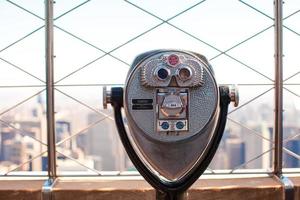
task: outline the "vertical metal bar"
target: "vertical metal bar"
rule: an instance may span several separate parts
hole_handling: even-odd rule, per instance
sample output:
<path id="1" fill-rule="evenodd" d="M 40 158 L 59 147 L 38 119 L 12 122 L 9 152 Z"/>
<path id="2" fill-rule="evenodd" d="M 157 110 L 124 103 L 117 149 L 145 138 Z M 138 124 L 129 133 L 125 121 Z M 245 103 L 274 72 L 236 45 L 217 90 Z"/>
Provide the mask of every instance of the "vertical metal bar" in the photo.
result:
<path id="1" fill-rule="evenodd" d="M 45 26 L 46 46 L 45 44 L 46 52 L 46 81 L 47 115 L 47 125 L 48 159 L 48 175 L 50 179 L 55 179 L 57 175 L 56 174 L 56 161 L 55 138 L 55 128 L 54 105 L 54 91 L 53 68 L 53 61 L 54 57 L 53 52 L 53 6 L 54 0 L 45 0 Z"/>
<path id="2" fill-rule="evenodd" d="M 282 77 L 283 69 L 282 71 L 283 63 L 283 44 L 282 39 L 283 41 L 282 30 L 283 26 L 282 21 L 282 12 L 283 0 L 275 0 L 274 4 L 275 34 L 275 112 L 274 131 L 275 139 L 274 162 L 274 171 L 275 175 L 280 176 L 282 173 L 282 158 L 283 140 L 282 142 L 283 136 L 283 92 L 282 94 L 283 86 L 283 75 Z"/>
<path id="3" fill-rule="evenodd" d="M 291 180 L 286 177 L 282 175 L 283 139 L 283 19 L 282 15 L 283 9 L 283 0 L 275 0 L 274 5 L 275 41 L 275 119 L 274 128 L 275 140 L 274 163 L 274 173 L 278 178 L 284 187 L 285 193 L 285 200 L 293 200 L 295 197 L 294 189 L 294 185 Z"/>

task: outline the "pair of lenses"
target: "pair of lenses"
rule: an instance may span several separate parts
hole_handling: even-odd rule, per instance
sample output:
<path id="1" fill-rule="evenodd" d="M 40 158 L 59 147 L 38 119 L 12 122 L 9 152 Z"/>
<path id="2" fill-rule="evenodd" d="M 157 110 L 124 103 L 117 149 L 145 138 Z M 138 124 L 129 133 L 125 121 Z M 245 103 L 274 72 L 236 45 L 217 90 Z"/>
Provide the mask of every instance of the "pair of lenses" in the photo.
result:
<path id="1" fill-rule="evenodd" d="M 192 72 L 190 68 L 188 67 L 182 67 L 176 70 L 176 76 L 179 77 L 180 80 L 185 81 L 191 78 L 192 76 Z M 164 81 L 162 80 L 167 80 L 171 75 L 171 73 L 169 69 L 165 67 L 160 67 L 156 70 L 156 74 L 155 74 L 158 79 Z"/>

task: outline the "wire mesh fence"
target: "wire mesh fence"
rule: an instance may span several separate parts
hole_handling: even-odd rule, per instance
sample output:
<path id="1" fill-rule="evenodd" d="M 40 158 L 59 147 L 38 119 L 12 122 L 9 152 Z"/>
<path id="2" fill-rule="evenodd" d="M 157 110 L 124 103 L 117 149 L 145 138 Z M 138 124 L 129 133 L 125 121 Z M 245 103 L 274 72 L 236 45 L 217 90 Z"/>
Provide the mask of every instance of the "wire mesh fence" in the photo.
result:
<path id="1" fill-rule="evenodd" d="M 128 158 L 118 138 L 111 111 L 102 110 L 102 87 L 108 85 L 123 85 L 128 69 L 135 56 L 147 50 L 163 48 L 171 48 L 193 50 L 206 56 L 214 69 L 219 84 L 238 84 L 240 89 L 241 102 L 239 107 L 229 111 L 227 126 L 218 151 L 206 174 L 233 173 L 273 173 L 274 153 L 274 90 L 274 10 L 273 1 L 237 0 L 218 1 L 214 0 L 172 1 L 132 1 L 123 0 L 105 1 L 80 0 L 72 1 L 63 0 L 54 2 L 53 26 L 54 30 L 54 93 L 56 165 L 55 170 L 59 176 L 104 175 L 112 175 L 135 174 L 135 169 Z M 48 170 L 47 147 L 47 120 L 45 53 L 45 1 L 28 1 L 8 0 L 0 3 L 0 24 L 5 28 L 1 30 L 0 49 L 0 92 L 1 96 L 0 125 L 1 132 L 0 175 L 32 175 L 31 171 L 44 176 Z M 300 4 L 296 1 L 287 1 L 283 6 L 284 63 L 283 80 L 284 99 L 283 138 L 283 166 L 289 171 L 296 171 L 300 166 L 299 137 L 300 133 L 299 80 L 300 72 L 297 52 L 300 40 L 300 30 L 297 20 L 300 16 Z"/>

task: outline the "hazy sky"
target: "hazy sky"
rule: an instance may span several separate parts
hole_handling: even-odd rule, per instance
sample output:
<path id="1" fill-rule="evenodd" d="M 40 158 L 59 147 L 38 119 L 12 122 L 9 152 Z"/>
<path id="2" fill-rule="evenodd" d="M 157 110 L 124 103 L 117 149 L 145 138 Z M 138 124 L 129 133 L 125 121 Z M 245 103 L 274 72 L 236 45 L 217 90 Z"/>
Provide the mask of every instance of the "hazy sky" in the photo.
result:
<path id="1" fill-rule="evenodd" d="M 250 0 L 242 2 L 235 0 L 207 0 L 202 2 L 193 0 L 172 1 L 146 0 L 148 1 L 133 0 L 129 2 L 117 0 L 106 1 L 102 0 L 91 0 L 77 9 L 56 20 L 54 33 L 55 41 L 55 80 L 57 81 L 66 76 L 75 70 L 104 55 L 104 51 L 108 52 L 114 50 L 112 56 L 107 55 L 68 77 L 57 83 L 62 85 L 77 84 L 124 83 L 128 67 L 124 62 L 130 64 L 136 55 L 149 50 L 161 48 L 171 48 L 191 50 L 205 55 L 210 61 L 215 71 L 218 83 L 252 84 L 256 83 L 265 84 L 273 84 L 270 79 L 274 79 L 274 40 L 272 24 L 273 20 L 245 5 L 248 4 L 260 10 L 272 18 L 273 12 L 273 0 Z M 24 40 L 2 51 L 6 47 L 20 38 L 43 25 L 43 21 L 8 2 L 0 1 L 0 57 L 22 68 L 40 79 L 45 80 L 44 43 L 44 29 L 42 28 Z M 284 79 L 300 71 L 299 55 L 300 36 L 286 29 L 284 29 Z M 0 86 L 23 85 L 43 85 L 42 82 L 0 60 Z M 42 87 L 34 87 L 30 88 L 0 88 L 1 110 L 39 91 Z M 65 87 L 59 86 L 61 90 L 92 105 L 101 104 L 101 87 Z M 13 0 L 18 4 L 44 19 L 44 0 Z M 271 85 L 264 86 L 240 86 L 241 99 L 242 103 L 272 87 Z M 56 17 L 83 2 L 82 0 L 56 0 L 54 8 Z M 283 21 L 286 26 L 300 33 L 300 12 Z M 284 16 L 287 16 L 300 9 L 300 2 L 296 0 L 287 0 L 284 5 Z M 266 30 L 256 37 L 227 52 L 228 56 L 224 55 L 211 59 L 220 53 L 263 30 Z M 286 101 L 299 106 L 299 98 L 285 92 Z M 188 11 L 163 24 L 161 20 L 166 20 L 197 3 L 199 4 Z M 95 48 L 60 30 L 60 28 L 92 44 Z M 299 83 L 300 78 L 299 74 L 288 81 L 288 83 Z M 286 86 L 291 90 L 300 94 L 299 86 Z M 131 5 L 134 4 L 157 16 L 152 16 Z M 127 44 L 125 43 L 154 27 L 157 27 Z M 244 64 L 265 75 L 265 77 L 244 66 Z M 266 94 L 265 100 L 270 100 L 274 93 Z M 63 102 L 62 94 L 57 94 L 57 100 Z M 122 44 L 126 44 L 123 47 L 113 50 Z M 117 60 L 111 56 L 118 57 L 122 62 Z"/>

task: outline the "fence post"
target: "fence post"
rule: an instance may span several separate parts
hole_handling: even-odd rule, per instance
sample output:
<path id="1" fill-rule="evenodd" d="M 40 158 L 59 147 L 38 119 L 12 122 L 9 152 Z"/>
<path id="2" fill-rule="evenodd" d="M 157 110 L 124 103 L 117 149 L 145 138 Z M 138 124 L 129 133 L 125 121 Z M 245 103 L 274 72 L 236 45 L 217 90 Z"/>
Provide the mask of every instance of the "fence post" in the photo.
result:
<path id="1" fill-rule="evenodd" d="M 282 93 L 283 87 L 283 74 L 282 76 L 283 70 L 282 71 L 283 63 L 283 44 L 282 39 L 283 41 L 282 32 L 282 7 L 283 3 L 282 0 L 274 0 L 274 24 L 275 34 L 274 32 L 275 40 L 275 56 L 274 54 L 275 60 L 275 96 L 274 94 L 275 100 L 275 113 L 274 130 L 275 140 L 274 163 L 274 173 L 278 176 L 282 175 L 282 167 L 283 133 L 283 91 Z"/>
<path id="2" fill-rule="evenodd" d="M 48 164 L 48 180 L 44 184 L 42 190 L 42 200 L 49 200 L 53 199 L 52 190 L 56 180 L 57 175 L 56 172 L 56 162 L 55 129 L 54 94 L 54 78 L 53 69 L 54 65 L 53 60 L 54 62 L 53 41 L 53 6 L 54 0 L 45 0 L 45 38 L 46 68 L 46 101 L 47 111 L 46 115 L 47 119 L 47 142 Z"/>

